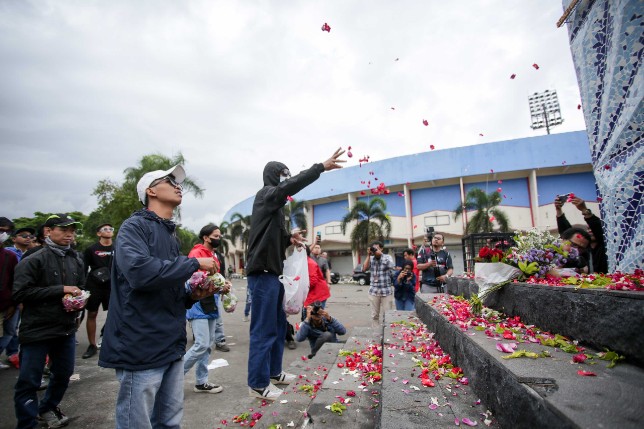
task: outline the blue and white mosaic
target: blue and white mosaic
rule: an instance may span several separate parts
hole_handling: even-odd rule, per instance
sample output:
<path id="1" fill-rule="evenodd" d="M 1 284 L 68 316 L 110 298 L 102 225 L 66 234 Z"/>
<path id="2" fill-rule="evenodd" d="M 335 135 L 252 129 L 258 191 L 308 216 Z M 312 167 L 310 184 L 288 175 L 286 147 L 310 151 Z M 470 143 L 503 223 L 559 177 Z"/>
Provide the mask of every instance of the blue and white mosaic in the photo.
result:
<path id="1" fill-rule="evenodd" d="M 644 75 L 642 64 L 644 49 L 644 0 L 582 0 L 568 19 L 568 27 L 571 49 L 581 93 L 583 108 L 591 150 L 594 172 L 601 201 L 600 207 L 604 224 L 610 270 L 628 272 L 644 267 L 644 223 L 641 218 L 644 211 L 644 127 Z M 564 10 L 571 1 L 564 0 Z"/>

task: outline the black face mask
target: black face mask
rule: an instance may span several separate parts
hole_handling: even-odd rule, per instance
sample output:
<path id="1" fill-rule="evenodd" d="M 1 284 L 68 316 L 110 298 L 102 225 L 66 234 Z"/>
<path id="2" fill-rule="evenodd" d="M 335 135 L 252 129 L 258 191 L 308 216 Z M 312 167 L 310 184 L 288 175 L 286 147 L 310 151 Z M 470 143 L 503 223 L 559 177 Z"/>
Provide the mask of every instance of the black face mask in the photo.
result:
<path id="1" fill-rule="evenodd" d="M 215 248 L 219 247 L 221 240 L 219 239 L 210 239 L 210 245 L 214 248 Z"/>

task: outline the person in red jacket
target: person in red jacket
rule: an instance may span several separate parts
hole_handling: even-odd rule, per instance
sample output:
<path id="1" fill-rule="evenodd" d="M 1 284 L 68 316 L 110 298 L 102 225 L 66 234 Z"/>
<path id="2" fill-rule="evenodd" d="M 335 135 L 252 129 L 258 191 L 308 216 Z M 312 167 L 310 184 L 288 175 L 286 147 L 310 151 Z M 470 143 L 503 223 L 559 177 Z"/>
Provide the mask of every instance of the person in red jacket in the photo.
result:
<path id="1" fill-rule="evenodd" d="M 324 275 L 321 270 L 319 265 L 311 256 L 311 250 L 309 246 L 306 246 L 308 263 L 309 281 L 310 282 L 309 291 L 302 310 L 302 321 L 306 320 L 307 312 L 307 307 L 318 300 L 321 304 L 321 307 L 324 309 L 327 300 L 330 296 L 330 292 L 329 287 Z"/>

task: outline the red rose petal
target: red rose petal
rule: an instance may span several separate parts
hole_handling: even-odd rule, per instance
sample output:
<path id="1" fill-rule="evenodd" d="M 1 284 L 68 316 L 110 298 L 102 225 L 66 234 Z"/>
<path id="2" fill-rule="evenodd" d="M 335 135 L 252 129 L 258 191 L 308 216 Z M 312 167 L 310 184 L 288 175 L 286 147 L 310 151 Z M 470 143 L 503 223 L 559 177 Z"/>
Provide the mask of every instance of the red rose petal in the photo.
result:
<path id="1" fill-rule="evenodd" d="M 291 196 L 287 196 L 287 201 L 293 201 L 294 200 Z"/>
<path id="2" fill-rule="evenodd" d="M 324 23 L 321 28 L 322 31 L 325 31 L 330 33 L 331 27 L 326 23 Z"/>
<path id="3" fill-rule="evenodd" d="M 349 158 L 353 157 L 353 155 L 351 151 L 349 151 L 348 150 L 347 155 Z"/>
<path id="4" fill-rule="evenodd" d="M 608 164 L 607 163 L 604 167 L 605 170 L 610 170 L 611 168 L 612 167 Z"/>
<path id="5" fill-rule="evenodd" d="M 532 67 L 533 67 L 537 70 L 539 70 L 539 65 L 537 63 L 533 63 Z"/>
<path id="6" fill-rule="evenodd" d="M 424 119 L 423 119 L 422 123 L 426 126 L 428 126 L 428 121 Z"/>
<path id="7" fill-rule="evenodd" d="M 577 373 L 578 375 L 583 376 L 596 376 L 596 373 L 589 371 L 582 370 L 578 370 Z"/>
<path id="8" fill-rule="evenodd" d="M 483 133 L 479 133 L 479 137 L 480 135 L 481 137 L 485 135 Z"/>
<path id="9" fill-rule="evenodd" d="M 502 184 L 502 180 L 498 180 L 497 184 L 498 182 L 498 184 Z"/>
<path id="10" fill-rule="evenodd" d="M 578 104 L 577 109 L 580 110 L 581 110 L 582 107 L 581 104 Z"/>
<path id="11" fill-rule="evenodd" d="M 435 148 L 435 146 L 434 145 L 430 145 L 430 150 L 434 150 Z"/>
<path id="12" fill-rule="evenodd" d="M 587 357 L 584 353 L 580 353 L 576 355 L 574 355 L 572 359 L 574 363 L 584 363 L 587 358 Z"/>
<path id="13" fill-rule="evenodd" d="M 512 74 L 510 77 L 510 79 L 515 79 L 516 78 L 516 74 Z"/>
<path id="14" fill-rule="evenodd" d="M 501 193 L 502 192 L 502 188 L 500 186 L 498 189 L 497 187 L 497 192 Z"/>
<path id="15" fill-rule="evenodd" d="M 604 200 L 600 197 L 597 197 L 597 202 L 600 203 Z"/>
<path id="16" fill-rule="evenodd" d="M 489 220 L 491 221 L 489 222 L 493 222 L 495 219 L 495 217 L 494 216 L 490 216 Z"/>

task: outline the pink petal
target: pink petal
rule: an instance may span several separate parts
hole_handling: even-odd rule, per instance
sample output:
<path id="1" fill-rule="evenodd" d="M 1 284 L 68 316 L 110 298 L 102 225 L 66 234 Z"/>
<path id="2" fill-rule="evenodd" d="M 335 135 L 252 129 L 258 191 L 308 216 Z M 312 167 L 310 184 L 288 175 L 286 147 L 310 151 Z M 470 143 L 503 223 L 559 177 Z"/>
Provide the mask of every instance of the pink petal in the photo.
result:
<path id="1" fill-rule="evenodd" d="M 432 410 L 436 410 L 438 407 L 438 405 L 434 404 L 430 404 L 429 407 Z"/>
<path id="2" fill-rule="evenodd" d="M 578 375 L 583 376 L 596 376 L 596 373 L 590 371 L 578 370 L 577 373 Z"/>
<path id="3" fill-rule="evenodd" d="M 477 422 L 475 421 L 473 421 L 467 418 L 464 418 L 460 421 L 465 424 L 469 426 L 476 426 L 477 424 Z"/>
<path id="4" fill-rule="evenodd" d="M 407 379 L 403 379 L 402 382 L 402 384 L 406 384 L 405 385 L 409 383 L 409 380 Z"/>
<path id="5" fill-rule="evenodd" d="M 460 422 L 458 418 L 455 418 L 455 424 L 456 426 L 460 426 Z"/>
<path id="6" fill-rule="evenodd" d="M 513 353 L 516 348 L 517 348 L 517 344 L 515 343 L 497 343 L 496 346 L 497 350 L 498 350 L 505 353 Z"/>
<path id="7" fill-rule="evenodd" d="M 430 145 L 430 149 L 433 150 L 435 149 L 435 146 L 434 145 Z"/>

